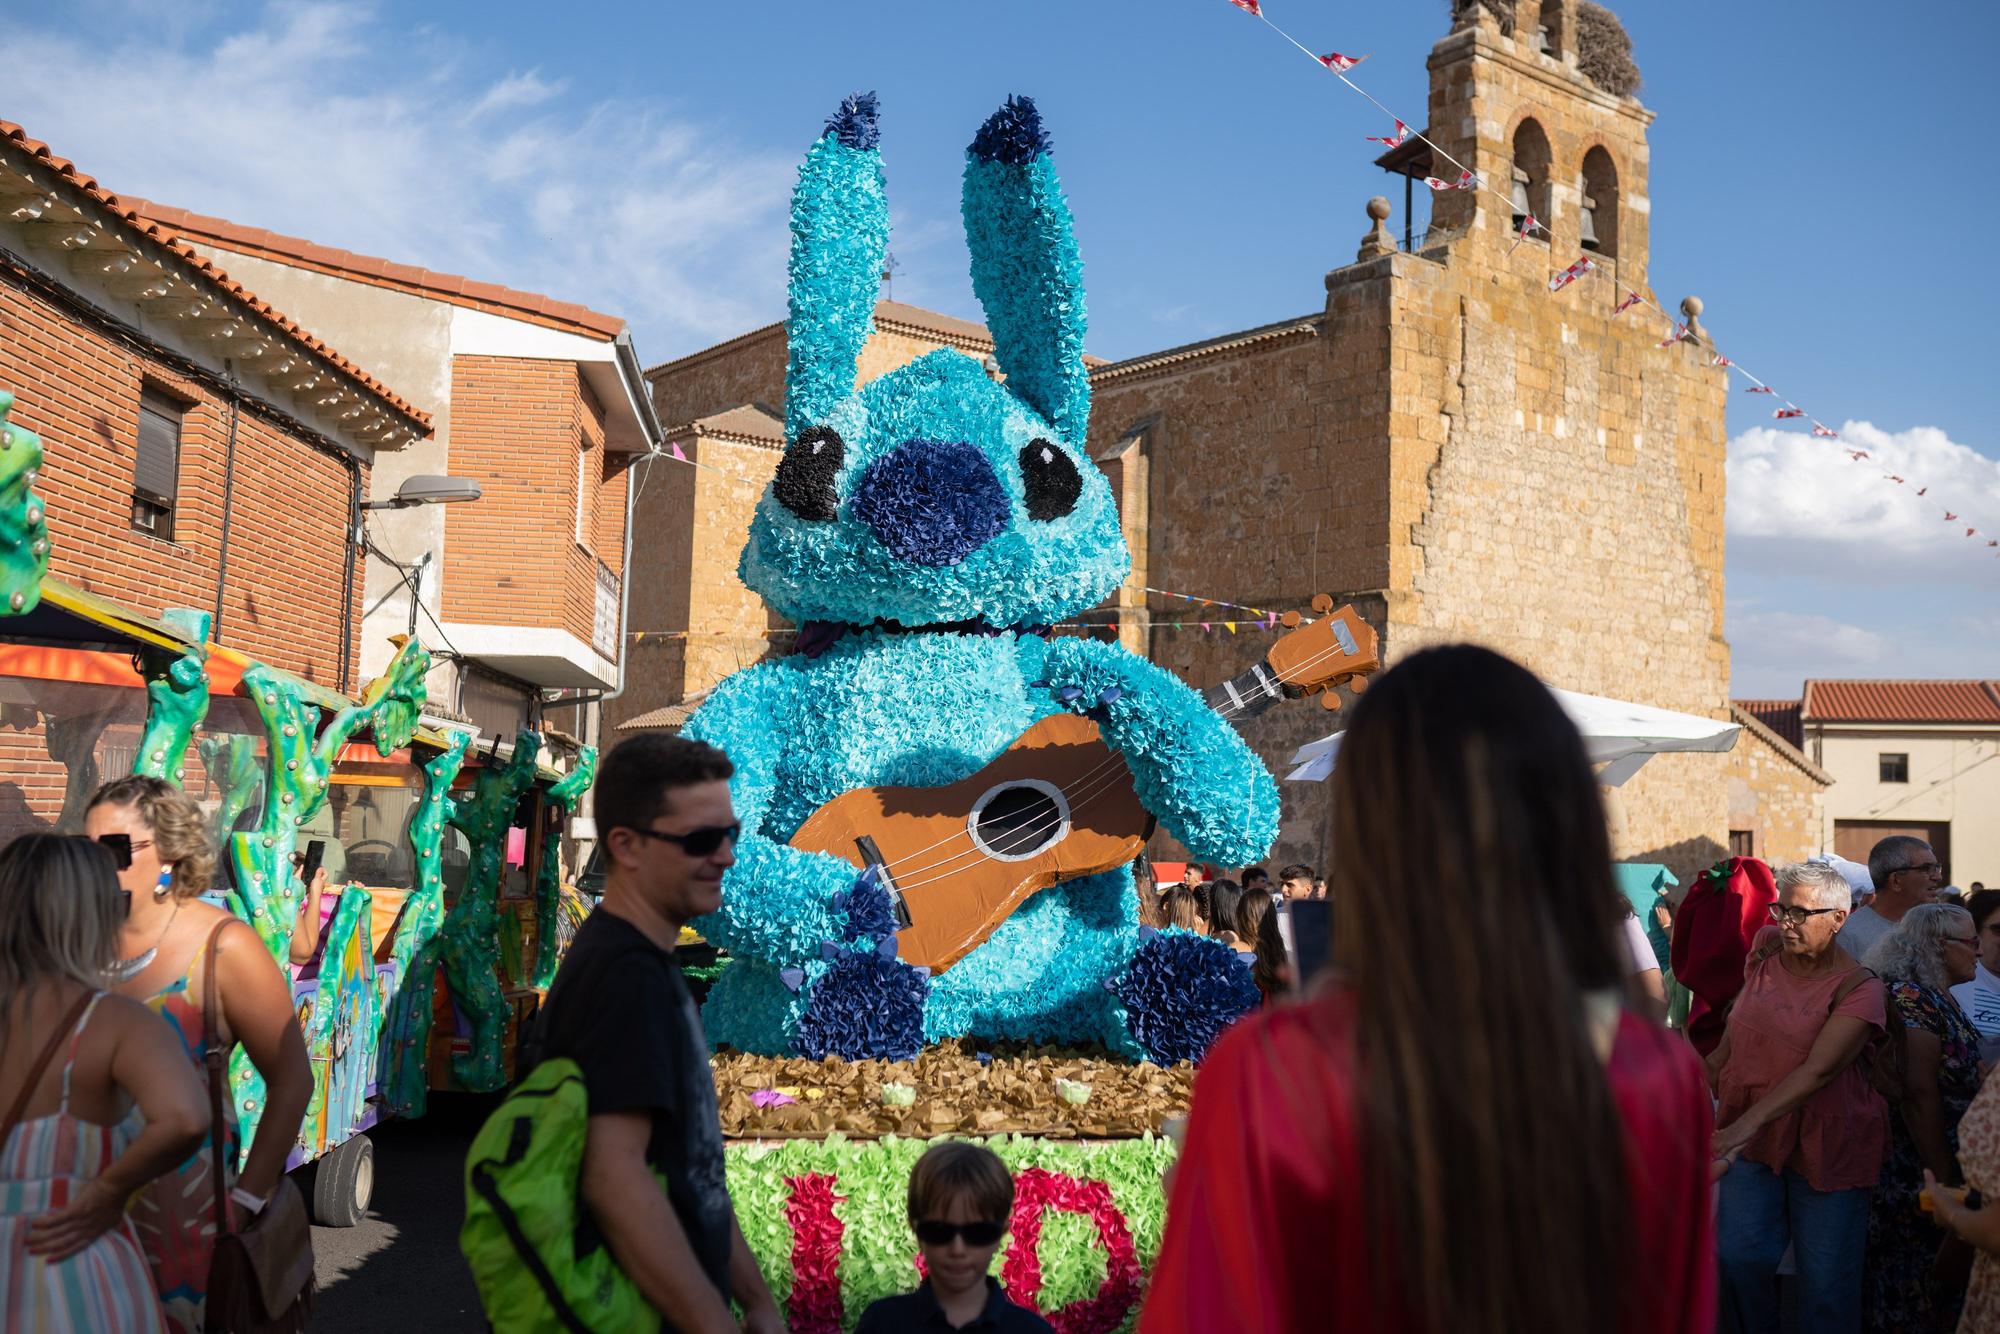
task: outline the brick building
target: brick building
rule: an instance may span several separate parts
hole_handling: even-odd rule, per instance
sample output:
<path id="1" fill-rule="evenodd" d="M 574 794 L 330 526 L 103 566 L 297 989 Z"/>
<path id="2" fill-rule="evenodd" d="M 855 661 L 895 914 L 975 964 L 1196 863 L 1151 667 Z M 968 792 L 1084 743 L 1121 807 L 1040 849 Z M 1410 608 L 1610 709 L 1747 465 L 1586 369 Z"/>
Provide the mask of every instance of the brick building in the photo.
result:
<path id="1" fill-rule="evenodd" d="M 375 467 L 430 433 L 428 415 L 13 124 L 0 122 L 0 385 L 17 396 L 12 421 L 42 436 L 46 458 L 37 490 L 47 504 L 52 577 L 153 618 L 179 607 L 212 615 L 211 641 L 338 692 L 360 685 L 362 582 L 348 527 Z M 103 773 L 126 768 L 143 697 L 114 710 L 0 671 L 0 834 L 53 821 L 63 806 L 65 766 L 50 751 L 79 746 L 86 765 L 95 746 Z"/>
<path id="2" fill-rule="evenodd" d="M 1263 639 L 1190 631 L 1190 605 L 1144 591 L 1171 588 L 1278 611 L 1303 606 L 1319 591 L 1356 604 L 1380 631 L 1390 660 L 1428 644 L 1467 639 L 1502 649 L 1560 687 L 1727 719 L 1730 652 L 1723 636 L 1724 370 L 1713 367 L 1698 320 L 1685 341 L 1662 348 L 1659 321 L 1615 309 L 1625 292 L 1649 290 L 1648 109 L 1592 83 L 1577 59 L 1575 0 L 1547 0 L 1535 25 L 1505 25 L 1484 5 L 1463 6 L 1430 56 L 1429 140 L 1504 192 L 1440 191 L 1421 240 L 1399 248 L 1379 199 L 1356 257 L 1314 282 L 1316 309 L 1200 342 L 1093 368 L 1092 453 L 1118 494 L 1135 575 L 1096 616 L 1128 645 L 1200 686 L 1240 673 Z M 785 642 L 734 573 L 751 508 L 781 449 L 783 327 L 775 325 L 648 372 L 662 419 L 701 469 L 676 470 L 640 523 L 650 539 L 641 564 L 663 575 L 633 627 L 670 633 L 635 648 L 634 683 L 619 718 L 642 723 Z M 1731 780 L 1750 759 L 1667 754 L 1609 797 L 1618 855 L 1669 864 L 1684 878 L 1725 852 L 1730 829 L 1764 829 L 1773 848 L 1798 841 L 1776 815 L 1732 816 Z M 940 344 L 982 355 L 988 344 L 977 327 L 884 302 L 862 367 L 863 380 Z M 1331 823 L 1325 786 L 1287 782 L 1276 859 L 1321 860 Z M 1243 725 L 1272 769 L 1331 725 L 1316 707 L 1294 705 Z M 1757 782 L 1809 811 L 1825 777 L 1751 733 Z M 1381 162 L 1403 177 L 1458 173 L 1414 139 Z M 1598 271 L 1554 294 L 1549 280 L 1584 253 Z M 1510 197 L 1549 231 L 1524 240 Z"/>
<path id="3" fill-rule="evenodd" d="M 554 691 L 586 700 L 619 690 L 624 670 L 624 587 L 628 500 L 642 472 L 633 462 L 658 448 L 661 438 L 625 321 L 571 303 L 334 248 L 140 200 L 139 210 L 259 287 L 306 325 L 409 394 L 433 419 L 435 431 L 375 473 L 373 495 L 386 501 L 413 475 L 446 474 L 479 482 L 478 503 L 369 512 L 363 668 L 376 671 L 387 661 L 390 635 L 415 630 L 438 658 L 429 689 L 435 705 L 499 739 L 540 721 Z M 552 709 L 551 724 L 586 741 L 597 740 L 596 705 Z"/>
<path id="4" fill-rule="evenodd" d="M 1800 699 L 1738 701 L 1739 707 L 1797 746 L 1837 782 L 1825 799 L 1814 833 L 1815 846 L 1861 862 L 1878 839 L 1895 833 L 1921 837 L 1932 845 L 1951 883 L 2000 885 L 2000 703 L 2000 682 L 1985 680 L 1814 680 L 1805 681 Z"/>

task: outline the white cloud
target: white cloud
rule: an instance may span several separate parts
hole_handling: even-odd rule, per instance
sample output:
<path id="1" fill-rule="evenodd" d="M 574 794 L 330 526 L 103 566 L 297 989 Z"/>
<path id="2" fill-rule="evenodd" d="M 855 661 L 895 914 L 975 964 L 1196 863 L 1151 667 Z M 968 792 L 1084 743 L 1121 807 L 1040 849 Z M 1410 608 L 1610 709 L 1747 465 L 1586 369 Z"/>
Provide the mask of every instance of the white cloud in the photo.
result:
<path id="1" fill-rule="evenodd" d="M 1796 698 L 1806 677 L 1919 675 L 1923 673 L 1894 670 L 1895 644 L 1888 636 L 1818 614 L 1783 611 L 1739 610 L 1733 603 L 1728 611 L 1726 633 L 1732 649 L 1732 694 L 1739 698 Z"/>
<path id="2" fill-rule="evenodd" d="M 1891 433 L 1865 421 L 1841 425 L 1839 441 L 1817 440 L 1804 432 L 1765 427 L 1745 431 L 1730 442 L 1728 462 L 1728 637 L 1733 652 L 1732 693 L 1738 697 L 1796 697 L 1805 677 L 1903 677 L 2000 676 L 2000 560 L 1986 542 L 2000 539 L 2000 463 L 1927 426 Z"/>
<path id="3" fill-rule="evenodd" d="M 7 113 L 115 191 L 371 254 L 530 290 L 623 315 L 633 324 L 642 359 L 657 362 L 783 316 L 788 197 L 796 156 L 748 151 L 713 124 L 686 119 L 651 101 L 608 99 L 585 103 L 535 71 L 481 69 L 478 52 L 430 29 L 400 29 L 362 4 L 314 3 L 274 7 L 221 36 L 187 36 L 180 28 L 131 14 L 112 42 L 86 42 L 70 30 L 9 26 L 11 67 L 64 70 L 64 79 L 10 82 Z"/>
<path id="4" fill-rule="evenodd" d="M 1729 445 L 1727 526 L 1732 572 L 1882 583 L 1951 581 L 2000 588 L 2000 549 L 1985 546 L 2000 539 L 2000 463 L 1925 426 L 1891 434 L 1866 421 L 1842 424 L 1837 441 L 1813 438 L 1806 432 L 1760 427 L 1741 433 Z M 1850 451 L 1865 451 L 1868 457 L 1855 460 Z"/>

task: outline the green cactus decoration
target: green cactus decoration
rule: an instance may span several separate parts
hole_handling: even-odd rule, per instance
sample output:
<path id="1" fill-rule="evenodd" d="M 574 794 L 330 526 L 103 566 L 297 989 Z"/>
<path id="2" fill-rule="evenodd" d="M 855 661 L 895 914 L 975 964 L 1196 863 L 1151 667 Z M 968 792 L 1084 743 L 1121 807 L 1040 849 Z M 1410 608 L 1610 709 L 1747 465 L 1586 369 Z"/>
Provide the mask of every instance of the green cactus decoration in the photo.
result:
<path id="1" fill-rule="evenodd" d="M 29 613 L 40 603 L 40 585 L 48 569 L 50 548 L 44 505 L 32 491 L 44 459 L 41 441 L 35 433 L 7 422 L 16 398 L 10 393 L 0 390 L 0 615 Z"/>
<path id="2" fill-rule="evenodd" d="M 263 812 L 258 829 L 233 835 L 228 849 L 234 875 L 233 909 L 250 923 L 281 965 L 285 962 L 303 888 L 291 864 L 299 830 L 323 805 L 332 771 L 341 749 L 361 729 L 374 723 L 376 748 L 385 756 L 409 742 L 417 717 L 407 704 L 413 690 L 420 701 L 430 656 L 415 640 L 402 640 L 387 673 L 369 684 L 359 703 L 343 708 L 323 730 L 318 729 L 319 708 L 302 700 L 297 682 L 260 663 L 245 670 L 242 688 L 263 720 L 268 754 Z M 230 1081 L 247 1145 L 263 1099 L 263 1083 L 239 1047 L 231 1059 Z"/>
<path id="3" fill-rule="evenodd" d="M 552 984 L 560 959 L 557 947 L 561 891 L 560 843 L 561 828 L 558 820 L 552 823 L 545 836 L 536 887 L 537 919 L 535 966 L 529 984 L 543 990 Z M 567 817 L 594 780 L 598 753 L 596 747 L 585 746 L 581 751 L 571 772 L 549 788 L 546 794 L 546 802 Z"/>
<path id="4" fill-rule="evenodd" d="M 218 846 L 224 844 L 255 793 L 262 775 L 254 738 L 239 733 L 204 736 L 199 743 L 199 753 L 212 785 L 220 795 L 212 824 L 212 835 Z"/>
<path id="5" fill-rule="evenodd" d="M 466 882 L 442 927 L 442 959 L 454 999 L 473 1025 L 468 1054 L 453 1059 L 453 1075 L 465 1089 L 481 1092 L 499 1089 L 505 1082 L 503 1043 L 507 1008 L 497 972 L 500 957 L 498 891 L 503 871 L 507 836 L 522 797 L 535 781 L 541 736 L 526 730 L 515 737 L 513 754 L 505 766 L 484 768 L 477 777 L 471 797 L 457 803 L 450 823 L 466 835 L 472 854 Z"/>
<path id="6" fill-rule="evenodd" d="M 424 765 L 425 802 L 413 819 L 410 834 L 416 857 L 417 884 L 406 903 L 390 952 L 399 970 L 378 1064 L 378 1085 L 388 1110 L 398 1116 L 421 1116 L 427 1107 L 427 1060 L 433 1013 L 433 992 L 443 946 L 439 933 L 445 914 L 441 865 L 442 833 L 457 804 L 448 793 L 463 763 L 469 736 L 456 732 L 449 747 Z"/>
<path id="7" fill-rule="evenodd" d="M 133 773 L 161 779 L 180 787 L 185 777 L 184 756 L 194 734 L 206 716 L 210 701 L 205 661 L 212 619 L 209 613 L 175 608 L 162 617 L 196 642 L 179 655 L 151 647 L 141 651 L 140 660 L 148 698 L 147 720 L 138 747 Z"/>

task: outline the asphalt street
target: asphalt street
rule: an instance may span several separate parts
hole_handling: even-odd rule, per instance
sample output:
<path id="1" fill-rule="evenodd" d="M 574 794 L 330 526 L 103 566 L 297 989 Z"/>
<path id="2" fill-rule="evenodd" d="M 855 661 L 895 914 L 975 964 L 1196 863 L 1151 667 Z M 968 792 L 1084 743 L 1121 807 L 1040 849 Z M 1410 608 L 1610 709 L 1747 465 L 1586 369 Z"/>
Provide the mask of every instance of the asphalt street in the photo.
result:
<path id="1" fill-rule="evenodd" d="M 375 1187 L 367 1218 L 354 1228 L 312 1228 L 319 1292 L 311 1329 L 319 1334 L 410 1330 L 430 1334 L 477 1334 L 487 1328 L 470 1274 L 458 1250 L 457 1235 L 463 1215 L 462 1169 L 466 1148 L 499 1097 L 434 1093 L 426 1117 L 379 1126 L 369 1134 L 375 1148 Z M 296 1178 L 311 1198 L 309 1168 Z"/>

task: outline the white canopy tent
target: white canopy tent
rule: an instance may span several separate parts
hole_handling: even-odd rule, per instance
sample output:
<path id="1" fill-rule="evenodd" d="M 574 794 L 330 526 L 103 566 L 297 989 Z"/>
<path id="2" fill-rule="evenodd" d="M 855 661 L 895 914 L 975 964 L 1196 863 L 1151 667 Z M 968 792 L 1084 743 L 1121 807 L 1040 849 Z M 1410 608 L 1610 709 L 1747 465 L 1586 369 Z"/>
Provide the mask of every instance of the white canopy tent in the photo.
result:
<path id="1" fill-rule="evenodd" d="M 1726 752 L 1734 748 L 1741 726 L 1665 709 L 1558 689 L 1550 690 L 1581 733 L 1591 762 L 1604 764 L 1597 777 L 1604 786 L 1619 787 L 1629 780 L 1654 754 L 1673 752 Z M 1291 781 L 1324 781 L 1332 772 L 1343 734 L 1336 733 L 1301 746 L 1290 760 L 1294 767 L 1285 775 Z"/>

